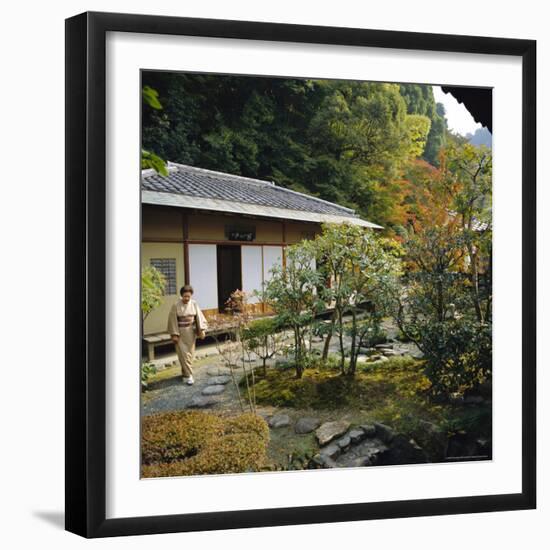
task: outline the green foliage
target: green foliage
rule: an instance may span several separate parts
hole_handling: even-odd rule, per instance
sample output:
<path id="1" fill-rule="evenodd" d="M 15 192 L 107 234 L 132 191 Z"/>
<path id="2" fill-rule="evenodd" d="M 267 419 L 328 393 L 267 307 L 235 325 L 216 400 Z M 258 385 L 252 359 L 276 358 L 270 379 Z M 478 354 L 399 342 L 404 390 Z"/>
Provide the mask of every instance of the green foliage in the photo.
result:
<path id="1" fill-rule="evenodd" d="M 141 169 L 153 169 L 158 173 L 164 176 L 168 175 L 165 161 L 151 150 L 151 151 L 142 148 L 141 155 Z M 146 85 L 142 89 L 142 98 L 144 105 L 144 112 L 147 112 L 146 107 L 158 111 L 163 109 L 163 107 L 159 100 L 158 91 Z"/>
<path id="2" fill-rule="evenodd" d="M 416 325 L 415 339 L 422 342 L 422 350 L 427 360 L 426 374 L 431 381 L 434 393 L 446 393 L 457 392 L 462 394 L 465 390 L 476 387 L 491 379 L 492 365 L 492 338 L 491 325 L 480 323 L 474 319 L 462 318 L 436 323 L 425 323 Z"/>
<path id="3" fill-rule="evenodd" d="M 394 193 L 399 190 L 399 173 L 409 159 L 432 149 L 430 161 L 436 160 L 442 141 L 438 137 L 443 129 L 437 124 L 445 119 L 437 114 L 430 85 L 418 87 L 426 105 L 411 103 L 406 87 L 393 84 L 346 81 L 310 80 L 145 72 L 144 84 L 157 91 L 163 110 L 143 109 L 143 148 L 171 161 L 274 181 L 280 185 L 353 208 L 366 218 L 386 226 L 390 224 L 395 206 Z"/>
<path id="4" fill-rule="evenodd" d="M 435 102 L 432 87 L 428 85 L 406 84 L 400 84 L 400 92 L 407 104 L 407 113 L 415 115 L 422 115 L 428 117 L 430 121 L 430 126 L 423 152 L 423 158 L 435 166 L 439 164 L 438 158 L 441 148 L 445 146 L 445 139 L 447 131 L 447 124 L 445 116 L 445 112 L 443 104 Z"/>
<path id="5" fill-rule="evenodd" d="M 156 154 L 146 150 L 142 148 L 141 157 L 141 169 L 154 169 L 158 173 L 164 176 L 168 176 L 168 171 L 166 167 L 166 163 Z"/>
<path id="6" fill-rule="evenodd" d="M 266 458 L 266 452 L 269 439 L 269 429 L 266 423 L 261 417 L 248 413 L 236 417 L 224 418 L 208 413 L 196 411 L 180 411 L 144 417 L 142 425 L 142 476 L 150 477 L 235 473 L 256 471 L 262 467 Z"/>
<path id="7" fill-rule="evenodd" d="M 263 368 L 265 373 L 267 361 L 273 357 L 276 353 L 282 349 L 284 341 L 284 334 L 283 329 L 278 318 L 270 317 L 251 321 L 244 329 L 242 336 L 245 346 L 262 360 Z"/>
<path id="8" fill-rule="evenodd" d="M 400 268 L 398 256 L 399 250 L 395 245 L 379 237 L 371 231 L 355 226 L 344 224 L 325 224 L 321 235 L 317 236 L 313 244 L 315 248 L 319 270 L 325 280 L 330 278 L 331 284 L 321 289 L 320 295 L 327 304 L 333 304 L 334 312 L 331 328 L 339 337 L 342 373 L 355 374 L 357 358 L 362 345 L 366 345 L 378 335 L 382 319 L 390 310 Z M 346 332 L 352 337 L 349 369 L 345 369 L 344 360 L 345 354 L 343 337 Z M 351 325 L 347 330 L 344 326 L 344 317 L 347 313 L 352 315 Z"/>
<path id="9" fill-rule="evenodd" d="M 158 92 L 149 86 L 145 85 L 143 88 L 142 93 L 143 101 L 150 107 L 157 110 L 161 110 L 163 108 L 159 100 L 158 96 Z"/>
<path id="10" fill-rule="evenodd" d="M 142 268 L 141 277 L 141 307 L 143 319 L 144 319 L 156 308 L 161 304 L 166 282 L 164 275 L 154 267 L 149 265 Z"/>
<path id="11" fill-rule="evenodd" d="M 463 271 L 465 254 L 464 243 L 468 237 L 450 225 L 445 227 L 431 229 L 414 237 L 406 245 L 408 259 L 413 269 L 406 277 L 407 287 L 401 293 L 397 322 L 403 334 L 417 344 L 427 359 L 426 373 L 432 384 L 432 391 L 439 394 L 462 393 L 466 390 L 477 386 L 490 379 L 492 358 L 492 328 L 490 323 L 476 317 L 476 303 L 472 298 L 470 277 Z"/>
<path id="12" fill-rule="evenodd" d="M 146 362 L 142 362 L 141 367 L 141 383 L 142 389 L 146 389 L 148 387 L 149 379 L 157 372 L 156 368 L 152 363 Z"/>
<path id="13" fill-rule="evenodd" d="M 421 115 L 408 115 L 405 120 L 406 126 L 409 133 L 410 145 L 409 154 L 414 158 L 419 157 L 423 154 L 431 125 L 431 121 L 428 117 Z"/>
<path id="14" fill-rule="evenodd" d="M 322 282 L 320 271 L 314 269 L 315 253 L 313 241 L 304 241 L 298 244 L 287 247 L 285 252 L 286 260 L 285 266 L 275 266 L 271 271 L 271 277 L 265 287 L 265 297 L 269 304 L 276 314 L 277 322 L 280 326 L 289 327 L 293 332 L 294 339 L 293 346 L 294 361 L 297 377 L 301 376 L 306 358 L 306 342 L 311 342 L 312 330 L 312 324 L 317 313 L 323 310 L 324 304 L 317 291 Z"/>

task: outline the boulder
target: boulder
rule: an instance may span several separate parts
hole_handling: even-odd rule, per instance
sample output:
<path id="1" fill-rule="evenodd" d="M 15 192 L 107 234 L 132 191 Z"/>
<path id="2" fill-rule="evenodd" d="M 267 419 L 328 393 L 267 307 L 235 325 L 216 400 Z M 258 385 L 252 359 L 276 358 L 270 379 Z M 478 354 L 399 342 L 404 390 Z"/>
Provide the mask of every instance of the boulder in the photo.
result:
<path id="1" fill-rule="evenodd" d="M 340 449 L 345 450 L 349 447 L 351 443 L 351 439 L 349 435 L 345 435 L 345 436 L 337 440 L 336 443 Z"/>
<path id="2" fill-rule="evenodd" d="M 323 448 L 322 448 L 320 452 L 321 456 L 327 457 L 333 459 L 340 455 L 341 453 L 341 449 L 338 444 L 334 443 L 332 443 Z"/>
<path id="3" fill-rule="evenodd" d="M 294 429 L 297 434 L 306 434 L 311 432 L 317 429 L 320 425 L 320 421 L 318 418 L 310 417 L 301 417 L 296 423 Z"/>
<path id="4" fill-rule="evenodd" d="M 376 434 L 376 427 L 372 424 L 364 424 L 360 426 L 360 429 L 364 432 L 364 437 L 366 437 L 370 438 L 375 436 Z"/>
<path id="5" fill-rule="evenodd" d="M 218 395 L 224 392 L 225 390 L 225 385 L 221 385 L 217 384 L 219 385 L 209 385 L 205 387 L 202 391 L 202 394 L 206 396 L 214 395 Z"/>
<path id="6" fill-rule="evenodd" d="M 427 455 L 424 451 L 413 439 L 409 439 L 402 434 L 397 434 L 392 440 L 390 448 L 379 457 L 378 464 L 384 465 L 414 464 L 419 463 L 428 463 L 429 459 Z"/>
<path id="7" fill-rule="evenodd" d="M 290 425 L 290 418 L 288 415 L 284 414 L 277 414 L 275 415 L 274 415 L 269 419 L 268 424 L 271 428 L 275 429 L 288 426 Z"/>
<path id="8" fill-rule="evenodd" d="M 381 423 L 375 422 L 374 424 L 376 437 L 377 437 L 386 444 L 391 443 L 395 435 L 391 428 Z"/>
<path id="9" fill-rule="evenodd" d="M 366 436 L 364 430 L 360 428 L 355 428 L 357 429 L 353 429 L 348 432 L 348 437 L 349 435 L 352 444 L 356 444 L 363 440 Z"/>
<path id="10" fill-rule="evenodd" d="M 340 455 L 336 460 L 338 466 L 343 467 L 357 467 L 367 465 L 378 465 L 379 459 L 390 448 L 377 438 L 371 438 L 365 440 L 357 445 L 352 446 L 348 451 Z"/>
<path id="11" fill-rule="evenodd" d="M 436 424 L 427 421 L 421 420 L 418 424 L 413 433 L 414 440 L 425 450 L 432 462 L 443 460 L 445 458 L 447 449 L 448 439 L 446 432 Z"/>
<path id="12" fill-rule="evenodd" d="M 350 426 L 350 422 L 342 420 L 339 421 L 327 422 L 321 425 L 316 431 L 316 436 L 319 443 L 322 446 L 343 435 L 348 430 Z"/>

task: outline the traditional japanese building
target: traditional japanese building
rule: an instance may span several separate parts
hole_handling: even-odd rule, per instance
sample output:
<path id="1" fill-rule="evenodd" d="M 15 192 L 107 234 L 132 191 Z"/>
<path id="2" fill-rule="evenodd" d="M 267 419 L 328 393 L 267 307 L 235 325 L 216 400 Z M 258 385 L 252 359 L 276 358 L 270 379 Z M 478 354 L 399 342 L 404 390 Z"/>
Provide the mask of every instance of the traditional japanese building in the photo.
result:
<path id="1" fill-rule="evenodd" d="M 367 228 L 380 227 L 358 217 L 353 210 L 301 193 L 277 186 L 273 182 L 260 180 L 178 164 L 168 163 L 168 176 L 162 176 L 151 170 L 142 170 L 142 266 L 153 265 L 165 275 L 166 285 L 164 303 L 150 314 L 144 323 L 144 335 L 165 332 L 169 308 L 178 297 L 181 285 L 191 284 L 195 291 L 194 297 L 207 315 L 224 311 L 224 303 L 235 289 L 251 292 L 262 287 L 262 283 L 269 278 L 269 271 L 274 265 L 284 263 L 285 246 L 319 234 L 323 222 L 355 224 Z"/>

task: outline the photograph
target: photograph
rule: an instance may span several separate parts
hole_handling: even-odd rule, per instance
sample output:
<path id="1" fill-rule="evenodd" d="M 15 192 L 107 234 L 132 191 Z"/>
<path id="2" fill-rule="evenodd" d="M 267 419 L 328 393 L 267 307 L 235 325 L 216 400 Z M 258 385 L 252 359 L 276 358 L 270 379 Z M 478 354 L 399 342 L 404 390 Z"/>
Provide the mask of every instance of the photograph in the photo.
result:
<path id="1" fill-rule="evenodd" d="M 141 331 L 140 396 L 141 478 L 243 474 L 303 471 L 318 477 L 326 469 L 435 464 L 493 460 L 493 355 L 492 88 L 419 83 L 173 71 L 141 69 L 140 132 L 141 246 Z"/>

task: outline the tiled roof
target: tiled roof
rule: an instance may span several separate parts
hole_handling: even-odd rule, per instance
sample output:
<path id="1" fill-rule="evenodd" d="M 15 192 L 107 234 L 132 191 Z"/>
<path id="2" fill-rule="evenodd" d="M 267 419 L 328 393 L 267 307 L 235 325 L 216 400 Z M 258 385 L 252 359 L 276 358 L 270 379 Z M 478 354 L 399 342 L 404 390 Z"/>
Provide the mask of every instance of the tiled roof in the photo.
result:
<path id="1" fill-rule="evenodd" d="M 162 176 L 151 170 L 143 170 L 142 175 L 142 191 L 156 192 L 200 198 L 235 202 L 260 206 L 313 213 L 356 218 L 353 210 L 314 197 L 277 186 L 271 182 L 202 169 L 185 165 L 169 163 L 169 176 Z"/>

